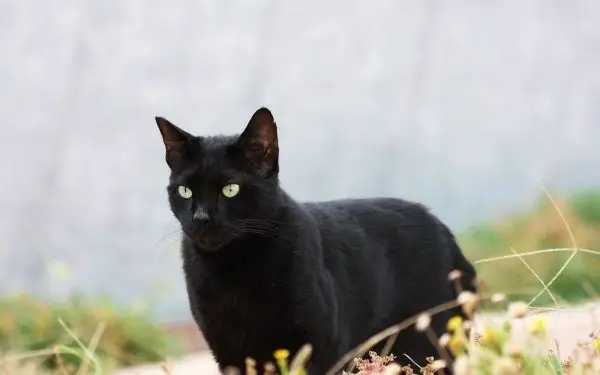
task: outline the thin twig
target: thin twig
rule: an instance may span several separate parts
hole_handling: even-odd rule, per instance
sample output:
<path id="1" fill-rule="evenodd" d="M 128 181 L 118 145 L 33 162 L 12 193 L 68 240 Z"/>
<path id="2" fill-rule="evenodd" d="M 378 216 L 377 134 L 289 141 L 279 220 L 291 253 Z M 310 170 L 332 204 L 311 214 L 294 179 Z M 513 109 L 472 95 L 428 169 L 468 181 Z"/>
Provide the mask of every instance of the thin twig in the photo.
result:
<path id="1" fill-rule="evenodd" d="M 486 258 L 482 259 L 472 262 L 476 265 L 479 264 L 486 263 L 523 257 L 542 254 L 548 253 L 559 252 L 578 252 L 591 254 L 595 255 L 600 256 L 600 251 L 596 251 L 588 249 L 582 248 L 555 248 L 549 249 L 537 250 L 523 253 L 519 253 L 519 255 L 513 255 L 515 254 Z"/>
<path id="2" fill-rule="evenodd" d="M 548 191 L 541 182 L 539 183 L 550 201 L 556 210 L 564 224 L 566 228 L 572 243 L 574 250 L 572 253 L 562 266 L 557 272 L 552 279 L 548 282 L 547 287 L 550 287 L 558 278 L 564 271 L 573 260 L 578 251 L 578 246 L 573 232 L 567 220 L 562 211 L 554 199 Z M 530 305 L 538 299 L 542 295 L 544 291 L 542 290 L 530 301 Z"/>
<path id="3" fill-rule="evenodd" d="M 91 339 L 87 349 L 90 354 L 94 354 L 97 347 L 100 339 L 106 327 L 106 323 L 102 320 L 97 326 Z M 84 360 L 81 365 L 76 375 L 81 375 L 85 374 L 88 369 L 90 361 L 89 356 L 85 356 Z"/>
<path id="4" fill-rule="evenodd" d="M 523 257 L 519 256 L 520 255 L 515 249 L 511 247 L 510 249 L 514 254 L 518 256 L 518 258 L 525 266 L 536 278 L 541 284 L 543 286 L 543 290 L 547 291 L 549 295 L 555 304 L 557 308 L 561 308 L 559 303 L 554 296 L 550 291 L 548 287 L 545 283 L 540 277 L 533 269 L 525 260 Z M 533 303 L 531 302 L 528 304 L 530 305 Z"/>

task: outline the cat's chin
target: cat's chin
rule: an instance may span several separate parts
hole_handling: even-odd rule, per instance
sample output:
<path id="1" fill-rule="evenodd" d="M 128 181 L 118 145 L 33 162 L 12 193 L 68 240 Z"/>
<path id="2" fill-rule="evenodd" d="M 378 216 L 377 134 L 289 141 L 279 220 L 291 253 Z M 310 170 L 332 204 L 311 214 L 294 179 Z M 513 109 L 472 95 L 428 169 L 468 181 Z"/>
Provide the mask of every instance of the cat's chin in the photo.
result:
<path id="1" fill-rule="evenodd" d="M 227 245 L 230 241 L 226 238 L 222 239 L 215 239 L 203 237 L 192 237 L 188 236 L 188 238 L 194 245 L 198 250 L 208 252 L 216 252 L 220 250 Z"/>

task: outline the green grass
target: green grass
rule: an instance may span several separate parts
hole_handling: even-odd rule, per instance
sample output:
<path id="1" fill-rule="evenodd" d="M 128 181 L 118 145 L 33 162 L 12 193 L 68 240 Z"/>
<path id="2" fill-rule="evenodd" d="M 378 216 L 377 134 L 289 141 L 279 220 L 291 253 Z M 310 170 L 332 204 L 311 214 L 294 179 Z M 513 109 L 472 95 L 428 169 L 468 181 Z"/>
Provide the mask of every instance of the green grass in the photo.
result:
<path id="1" fill-rule="evenodd" d="M 502 218 L 493 222 L 476 226 L 459 237 L 459 242 L 468 258 L 475 262 L 481 278 L 490 291 L 499 291 L 512 294 L 511 298 L 529 300 L 539 292 L 541 283 L 519 258 L 514 258 L 486 263 L 477 263 L 483 259 L 512 254 L 511 247 L 518 253 L 524 253 L 542 249 L 560 249 L 567 248 L 600 249 L 600 191 L 589 191 L 569 197 L 553 197 L 555 205 L 544 195 L 532 209 Z M 572 303 L 576 303 L 591 298 L 595 298 L 600 292 L 600 278 L 597 273 L 600 268 L 600 258 L 589 252 L 577 252 L 549 289 L 557 300 Z M 546 284 L 554 277 L 572 255 L 572 251 L 559 251 L 551 253 L 543 253 L 523 258 Z M 548 305 L 554 303 L 547 292 L 535 301 L 536 305 Z"/>
<path id="2" fill-rule="evenodd" d="M 178 353 L 178 343 L 165 331 L 161 328 L 144 312 L 131 310 L 117 309 L 108 299 L 90 300 L 74 298 L 62 303 L 36 300 L 25 295 L 20 295 L 0 300 L 0 351 L 5 353 L 4 357 L 20 356 L 24 353 L 44 353 L 51 348 L 62 352 L 61 356 L 53 355 L 38 356 L 34 356 L 39 363 L 39 368 L 52 372 L 62 368 L 74 369 L 80 367 L 86 356 L 81 354 L 82 342 L 93 343 L 94 356 L 108 369 L 151 362 L 162 361 L 169 355 Z"/>

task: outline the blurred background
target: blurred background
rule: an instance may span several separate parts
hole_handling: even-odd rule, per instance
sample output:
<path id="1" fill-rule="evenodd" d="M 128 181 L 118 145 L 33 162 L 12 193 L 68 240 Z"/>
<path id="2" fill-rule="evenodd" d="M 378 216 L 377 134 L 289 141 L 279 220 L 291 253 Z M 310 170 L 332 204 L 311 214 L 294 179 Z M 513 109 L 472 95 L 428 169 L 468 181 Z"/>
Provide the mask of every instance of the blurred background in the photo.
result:
<path id="1" fill-rule="evenodd" d="M 541 183 L 550 191 L 574 230 L 580 247 L 600 245 L 597 228 L 600 221 L 600 153 L 595 148 L 600 138 L 600 2 L 531 0 L 526 2 L 413 0 L 283 2 L 272 0 L 141 1 L 7 0 L 0 1 L 0 127 L 0 263 L 0 295 L 8 301 L 2 309 L 23 309 L 23 297 L 33 304 L 102 299 L 102 306 L 114 306 L 115 314 L 145 311 L 154 323 L 190 322 L 178 251 L 178 227 L 168 208 L 166 189 L 168 174 L 162 142 L 153 118 L 159 114 L 194 134 L 239 133 L 258 106 L 271 108 L 279 125 L 282 186 L 299 201 L 366 196 L 391 196 L 422 201 L 453 228 L 472 260 L 510 253 L 511 246 L 520 252 L 573 245 L 559 213 L 542 192 Z M 489 285 L 535 296 L 541 286 L 517 259 L 479 267 Z M 600 262 L 580 254 L 554 286 L 563 298 L 574 301 L 591 296 Z M 546 281 L 555 274 L 569 254 L 561 252 L 530 260 Z M 592 288 L 581 287 L 586 279 Z"/>

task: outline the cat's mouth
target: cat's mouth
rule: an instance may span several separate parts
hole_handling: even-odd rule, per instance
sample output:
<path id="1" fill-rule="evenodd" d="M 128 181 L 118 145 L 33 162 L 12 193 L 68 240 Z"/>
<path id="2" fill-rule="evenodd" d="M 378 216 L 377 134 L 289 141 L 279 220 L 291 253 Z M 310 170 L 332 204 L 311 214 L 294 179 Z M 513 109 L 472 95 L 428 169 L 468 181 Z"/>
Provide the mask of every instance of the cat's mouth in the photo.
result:
<path id="1" fill-rule="evenodd" d="M 227 236 L 221 236 L 213 235 L 201 234 L 195 233 L 197 234 L 188 234 L 188 236 L 194 243 L 197 247 L 204 251 L 216 251 L 220 249 L 224 246 L 229 242 Z"/>

